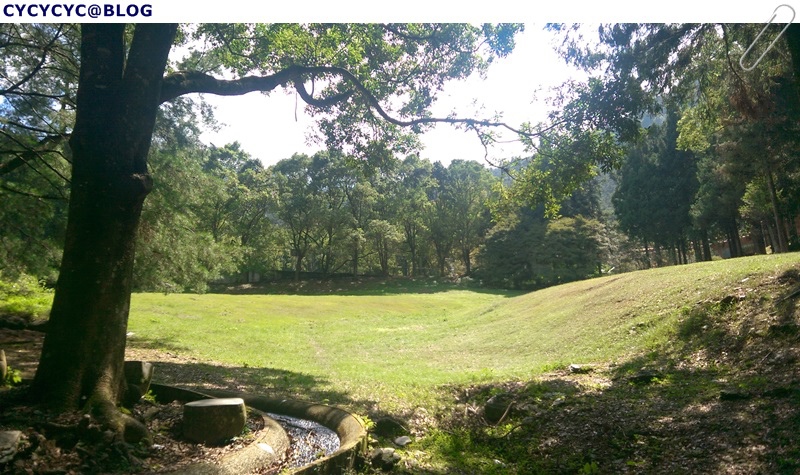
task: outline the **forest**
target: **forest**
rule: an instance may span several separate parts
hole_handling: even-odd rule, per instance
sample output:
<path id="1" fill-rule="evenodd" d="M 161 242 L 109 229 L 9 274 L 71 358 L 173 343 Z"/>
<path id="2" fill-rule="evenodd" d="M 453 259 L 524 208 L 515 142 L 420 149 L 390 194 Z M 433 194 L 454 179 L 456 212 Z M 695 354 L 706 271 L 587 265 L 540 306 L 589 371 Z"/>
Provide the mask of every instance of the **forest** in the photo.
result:
<path id="1" fill-rule="evenodd" d="M 197 96 L 182 97 L 165 104 L 158 112 L 148 163 L 155 180 L 152 193 L 144 205 L 137 243 L 133 288 L 141 291 L 204 292 L 210 283 L 366 275 L 459 278 L 487 286 L 532 289 L 613 272 L 796 249 L 798 245 L 796 218 L 800 213 L 800 173 L 797 149 L 797 92 L 787 46 L 782 44 L 753 71 L 740 70 L 737 55 L 756 32 L 753 27 L 702 25 L 664 26 L 613 25 L 599 31 L 598 44 L 578 44 L 577 29 L 551 24 L 552 33 L 563 36 L 561 55 L 589 71 L 602 72 L 584 84 L 566 83 L 557 94 L 551 124 L 528 127 L 544 131 L 530 145 L 531 154 L 491 164 L 456 160 L 447 166 L 405 146 L 375 142 L 359 152 L 333 145 L 312 156 L 296 154 L 268 167 L 234 143 L 216 147 L 199 140 L 203 127 L 214 127 L 214 115 Z M 79 53 L 75 26 L 5 25 L 2 37 L 4 56 L 0 177 L 0 272 L 10 279 L 24 273 L 55 284 L 63 247 L 71 171 L 68 141 L 74 116 Z M 222 61 L 211 54 L 184 59 L 195 63 Z"/>

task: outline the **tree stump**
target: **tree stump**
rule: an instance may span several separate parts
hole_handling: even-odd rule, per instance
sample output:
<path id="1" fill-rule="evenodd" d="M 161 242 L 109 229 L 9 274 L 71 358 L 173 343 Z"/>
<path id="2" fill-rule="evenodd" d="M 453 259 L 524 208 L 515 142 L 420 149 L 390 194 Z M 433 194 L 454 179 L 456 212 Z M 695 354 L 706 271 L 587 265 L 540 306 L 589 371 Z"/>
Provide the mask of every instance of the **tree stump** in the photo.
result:
<path id="1" fill-rule="evenodd" d="M 185 438 L 192 441 L 209 445 L 218 445 L 235 436 L 240 435 L 245 426 L 246 416 L 246 411 L 243 399 L 239 398 L 218 398 L 216 399 L 207 399 L 191 402 L 184 405 L 183 418 L 183 433 Z"/>
<path id="2" fill-rule="evenodd" d="M 125 361 L 124 365 L 125 389 L 122 400 L 122 405 L 129 408 L 136 404 L 143 395 L 147 393 L 153 376 L 153 366 L 151 363 L 142 361 Z"/>

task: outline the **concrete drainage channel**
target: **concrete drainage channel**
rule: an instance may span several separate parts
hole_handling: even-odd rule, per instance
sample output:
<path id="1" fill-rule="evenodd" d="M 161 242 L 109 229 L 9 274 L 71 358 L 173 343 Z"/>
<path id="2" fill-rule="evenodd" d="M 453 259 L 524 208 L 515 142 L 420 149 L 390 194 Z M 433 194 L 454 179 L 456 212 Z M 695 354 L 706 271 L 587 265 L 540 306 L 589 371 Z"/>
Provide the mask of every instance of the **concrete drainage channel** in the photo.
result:
<path id="1" fill-rule="evenodd" d="M 310 463 L 281 473 L 304 474 L 327 474 L 342 473 L 345 469 L 354 467 L 366 451 L 367 443 L 367 433 L 363 426 L 352 414 L 334 407 L 288 399 L 273 399 L 262 396 L 217 390 L 205 390 L 201 392 L 152 383 L 150 389 L 158 400 L 163 403 L 174 401 L 189 402 L 211 398 L 242 398 L 248 407 L 264 413 L 264 420 L 268 429 L 263 437 L 241 450 L 226 457 L 218 464 L 196 464 L 171 474 L 194 475 L 237 475 L 254 471 L 276 463 L 289 449 L 289 438 L 285 429 L 274 419 L 283 419 L 289 430 L 296 430 L 295 425 L 303 425 L 301 421 L 313 421 L 335 432 L 339 439 L 339 446 L 337 450 Z M 270 417 L 266 414 L 275 414 L 275 418 Z M 290 418 L 302 420 L 296 422 Z"/>

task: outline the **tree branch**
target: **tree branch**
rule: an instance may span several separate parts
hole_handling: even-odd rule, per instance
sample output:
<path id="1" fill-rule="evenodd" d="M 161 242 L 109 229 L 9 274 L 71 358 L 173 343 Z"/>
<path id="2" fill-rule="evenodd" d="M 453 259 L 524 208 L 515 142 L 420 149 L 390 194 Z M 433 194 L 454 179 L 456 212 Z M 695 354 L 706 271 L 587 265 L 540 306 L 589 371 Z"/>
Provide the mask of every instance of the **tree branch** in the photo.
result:
<path id="1" fill-rule="evenodd" d="M 449 117 L 445 118 L 426 117 L 404 120 L 390 116 L 384 109 L 380 102 L 354 74 L 343 68 L 332 66 L 321 66 L 311 67 L 293 65 L 269 76 L 247 76 L 239 79 L 229 80 L 218 79 L 204 73 L 193 71 L 182 71 L 171 74 L 165 78 L 162 87 L 161 104 L 185 94 L 194 93 L 207 93 L 219 95 L 241 95 L 251 92 L 267 92 L 279 87 L 292 83 L 301 97 L 312 106 L 325 107 L 348 100 L 354 92 L 350 91 L 323 99 L 316 99 L 309 95 L 300 81 L 306 76 L 337 76 L 352 86 L 353 88 L 379 116 L 389 123 L 402 127 L 410 127 L 416 125 L 443 123 L 473 127 L 483 127 L 504 128 L 518 135 L 531 138 L 539 136 L 541 132 L 526 132 L 502 122 L 487 120 L 470 119 Z"/>
<path id="2" fill-rule="evenodd" d="M 19 190 L 17 190 L 4 184 L 0 184 L 0 189 L 4 190 L 8 192 L 36 199 L 56 201 L 65 201 L 66 198 L 63 196 L 47 195 L 40 195 Z"/>
<path id="3" fill-rule="evenodd" d="M 34 77 L 42 68 L 45 64 L 50 50 L 61 35 L 63 25 L 60 25 L 56 33 L 47 45 L 42 48 L 42 55 L 37 64 L 32 70 L 16 83 L 12 85 L 8 88 L 0 91 L 0 95 L 5 95 L 13 92 Z"/>
<path id="4" fill-rule="evenodd" d="M 161 103 L 167 102 L 180 96 L 191 93 L 206 93 L 227 96 L 241 95 L 256 91 L 267 92 L 299 78 L 303 74 L 302 70 L 309 69 L 296 66 L 292 66 L 272 75 L 264 76 L 247 76 L 239 79 L 229 80 L 218 79 L 204 73 L 193 71 L 181 71 L 168 75 L 163 81 L 161 95 Z"/>
<path id="5" fill-rule="evenodd" d="M 301 98 L 307 103 L 315 107 L 323 108 L 340 102 L 344 102 L 352 96 L 353 91 L 349 91 L 326 98 L 320 99 L 314 98 L 311 94 L 306 91 L 305 86 L 301 80 L 295 79 L 293 82 L 296 90 Z"/>

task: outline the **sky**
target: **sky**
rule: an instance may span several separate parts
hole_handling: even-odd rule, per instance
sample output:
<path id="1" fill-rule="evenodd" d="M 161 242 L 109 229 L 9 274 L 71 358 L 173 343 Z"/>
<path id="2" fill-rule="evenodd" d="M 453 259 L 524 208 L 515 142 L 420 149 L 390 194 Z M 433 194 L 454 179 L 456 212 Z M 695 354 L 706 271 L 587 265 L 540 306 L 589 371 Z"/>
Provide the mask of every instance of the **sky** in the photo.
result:
<path id="1" fill-rule="evenodd" d="M 485 80 L 475 75 L 463 81 L 452 81 L 447 84 L 432 112 L 436 116 L 447 116 L 451 111 L 462 117 L 492 117 L 496 111 L 502 113 L 503 120 L 516 127 L 524 121 L 537 122 L 545 119 L 548 110 L 545 100 L 549 95 L 549 90 L 570 78 L 584 78 L 584 74 L 568 66 L 556 53 L 553 47 L 556 36 L 543 30 L 543 25 L 529 24 L 518 38 L 516 47 L 509 57 L 496 59 L 489 69 Z M 201 136 L 203 142 L 220 146 L 235 141 L 240 142 L 244 150 L 268 165 L 297 153 L 312 154 L 322 148 L 317 144 L 309 143 L 308 136 L 313 133 L 313 120 L 306 113 L 303 101 L 281 91 L 275 91 L 269 97 L 259 92 L 237 97 L 205 96 L 205 100 L 216 107 L 216 118 L 225 125 L 217 132 L 209 131 Z M 452 159 L 484 160 L 486 153 L 475 134 L 458 130 L 448 124 L 438 124 L 433 130 L 422 135 L 421 140 L 424 146 L 420 156 L 447 165 Z M 524 153 L 518 142 L 493 147 L 488 158 L 492 162 L 499 158 L 508 157 Z"/>
<path id="2" fill-rule="evenodd" d="M 404 0 L 402 9 L 388 10 L 376 3 L 359 0 L 313 0 L 302 9 L 274 10 L 271 5 L 233 0 L 227 0 L 225 8 L 202 2 L 191 16 L 184 10 L 177 13 L 183 21 L 207 21 L 204 15 L 213 13 L 214 21 L 470 21 L 513 21 L 526 23 L 526 30 L 518 36 L 516 50 L 508 57 L 495 60 L 485 80 L 475 77 L 462 81 L 449 83 L 432 112 L 439 117 L 454 112 L 463 117 L 488 116 L 501 111 L 504 121 L 514 126 L 526 121 L 537 122 L 544 119 L 547 109 L 545 102 L 551 88 L 571 78 L 584 79 L 585 74 L 570 68 L 553 50 L 554 35 L 543 30 L 544 21 L 590 23 L 647 21 L 656 22 L 768 22 L 773 13 L 779 16 L 776 22 L 790 21 L 788 9 L 757 2 L 703 1 L 674 0 L 667 2 L 565 0 L 521 6 L 517 1 L 497 0 L 473 8 L 463 2 Z M 218 131 L 203 133 L 202 140 L 220 146 L 236 140 L 253 156 L 270 165 L 297 152 L 312 154 L 321 147 L 308 141 L 314 123 L 305 112 L 303 101 L 276 90 L 269 97 L 257 92 L 237 97 L 206 96 L 207 101 L 216 106 L 216 118 L 225 125 Z M 421 157 L 447 164 L 454 159 L 485 160 L 485 150 L 474 135 L 441 124 L 421 137 L 424 147 Z M 489 162 L 522 154 L 523 150 L 515 143 L 490 150 Z M 479 113 L 473 103 L 484 106 Z M 169 20 L 170 11 L 163 14 Z"/>

